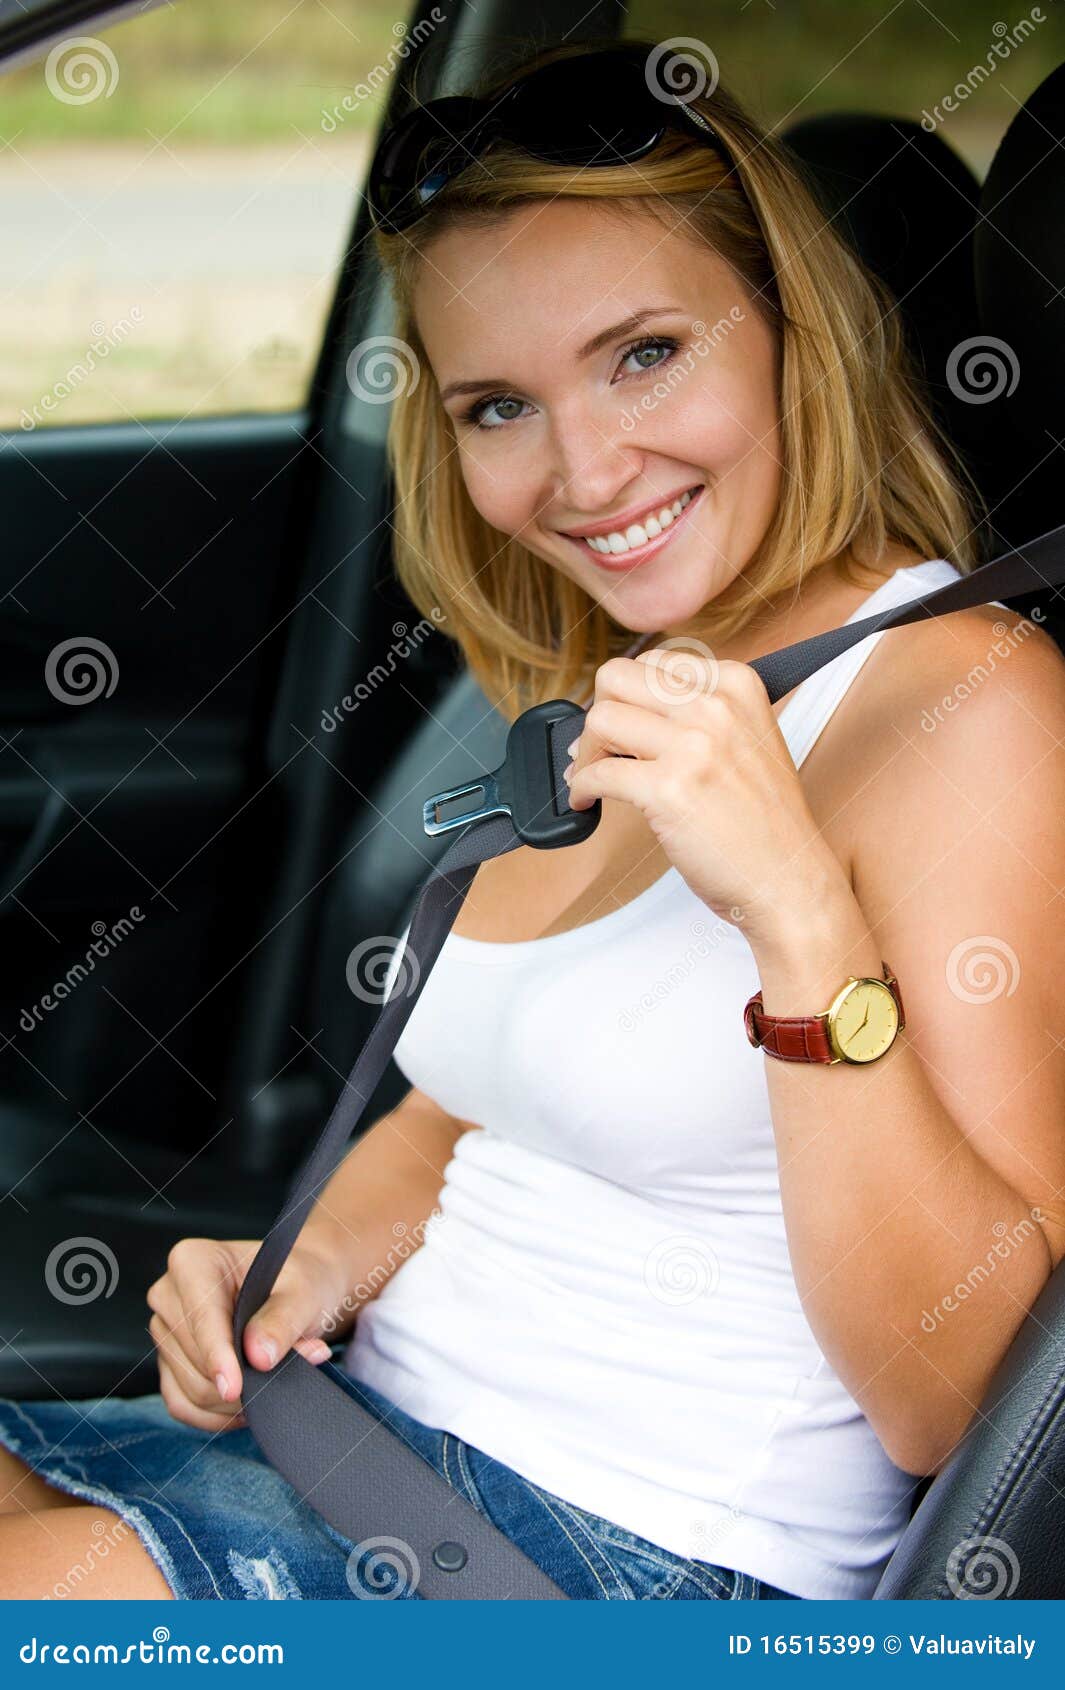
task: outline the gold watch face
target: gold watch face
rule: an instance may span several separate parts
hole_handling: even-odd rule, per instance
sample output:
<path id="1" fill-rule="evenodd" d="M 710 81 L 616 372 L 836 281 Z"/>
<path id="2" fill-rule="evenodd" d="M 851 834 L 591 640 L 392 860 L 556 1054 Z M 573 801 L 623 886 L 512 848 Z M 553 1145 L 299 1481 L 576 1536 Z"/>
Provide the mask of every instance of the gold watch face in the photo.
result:
<path id="1" fill-rule="evenodd" d="M 828 1013 L 829 1037 L 835 1054 L 844 1060 L 860 1063 L 872 1061 L 885 1053 L 895 1038 L 899 1024 L 898 1008 L 892 992 L 884 981 L 870 978 L 860 978 L 847 986 L 834 1001 Z"/>

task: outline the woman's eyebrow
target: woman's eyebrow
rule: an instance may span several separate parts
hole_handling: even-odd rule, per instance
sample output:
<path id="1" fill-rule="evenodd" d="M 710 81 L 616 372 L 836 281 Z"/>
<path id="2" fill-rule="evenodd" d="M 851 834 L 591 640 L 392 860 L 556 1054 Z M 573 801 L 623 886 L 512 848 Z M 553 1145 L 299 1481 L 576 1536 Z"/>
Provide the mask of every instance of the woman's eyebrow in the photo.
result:
<path id="1" fill-rule="evenodd" d="M 617 338 L 633 332 L 655 317 L 679 313 L 682 309 L 679 305 L 665 304 L 640 308 L 619 322 L 599 332 L 576 352 L 577 361 L 585 360 Z M 494 377 L 451 382 L 441 390 L 440 398 L 443 403 L 450 397 L 478 392 L 490 388 L 507 386 L 507 378 Z"/>

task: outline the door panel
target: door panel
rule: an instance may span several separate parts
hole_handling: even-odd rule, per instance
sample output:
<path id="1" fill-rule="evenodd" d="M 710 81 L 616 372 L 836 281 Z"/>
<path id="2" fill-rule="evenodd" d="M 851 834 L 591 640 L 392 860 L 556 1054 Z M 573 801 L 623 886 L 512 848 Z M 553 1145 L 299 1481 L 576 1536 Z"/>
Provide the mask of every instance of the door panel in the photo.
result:
<path id="1" fill-rule="evenodd" d="M 121 425 L 4 436 L 0 453 L 0 503 L 13 516 L 0 562 L 0 697 L 5 728 L 0 761 L 0 914 L 9 966 L 0 982 L 0 1024 L 10 1041 L 0 1055 L 2 1096 L 28 1112 L 82 1126 L 192 1153 L 216 1130 L 215 1107 L 234 1007 L 232 970 L 273 867 L 261 840 L 279 837 L 276 801 L 260 779 L 260 747 L 283 652 L 314 463 L 301 415 L 148 426 Z"/>

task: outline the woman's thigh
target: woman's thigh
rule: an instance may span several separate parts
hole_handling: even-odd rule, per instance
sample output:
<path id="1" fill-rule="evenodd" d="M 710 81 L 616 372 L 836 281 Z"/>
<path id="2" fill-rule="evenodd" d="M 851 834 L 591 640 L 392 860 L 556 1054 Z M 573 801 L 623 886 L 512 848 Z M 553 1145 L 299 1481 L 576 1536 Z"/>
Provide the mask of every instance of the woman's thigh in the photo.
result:
<path id="1" fill-rule="evenodd" d="M 132 1526 L 112 1511 L 64 1496 L 67 1506 L 25 1512 L 21 1510 L 0 1517 L 0 1599 L 81 1599 L 87 1600 L 170 1599 L 173 1593 Z"/>
<path id="2" fill-rule="evenodd" d="M 81 1404 L 0 1402 L 0 1438 L 12 1447 L 14 1491 L 22 1494 L 26 1456 L 38 1483 L 59 1486 L 66 1505 L 0 1517 L 0 1596 L 124 1596 L 235 1599 L 420 1597 L 416 1568 L 382 1553 L 397 1541 L 373 1536 L 354 1543 L 335 1531 L 266 1463 L 247 1428 L 209 1435 L 175 1422 L 157 1395 L 132 1400 L 96 1399 Z M 730 1599 L 776 1594 L 754 1579 L 708 1563 L 684 1560 L 545 1491 L 451 1434 L 420 1424 L 392 1402 L 326 1363 L 335 1378 L 545 1571 L 571 1599 Z"/>
<path id="3" fill-rule="evenodd" d="M 79 1506 L 78 1499 L 59 1490 L 39 1477 L 17 1456 L 0 1446 L 0 1516 L 32 1512 L 43 1509 Z"/>

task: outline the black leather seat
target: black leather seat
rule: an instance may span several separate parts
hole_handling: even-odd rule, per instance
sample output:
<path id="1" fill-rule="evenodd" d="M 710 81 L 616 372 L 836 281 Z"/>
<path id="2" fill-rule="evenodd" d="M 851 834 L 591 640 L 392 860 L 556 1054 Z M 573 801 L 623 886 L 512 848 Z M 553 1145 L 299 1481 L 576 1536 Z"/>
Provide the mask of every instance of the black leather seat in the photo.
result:
<path id="1" fill-rule="evenodd" d="M 806 119 L 784 132 L 785 143 L 802 163 L 811 186 L 835 228 L 897 299 L 906 342 L 924 379 L 936 418 L 981 484 L 985 465 L 985 426 L 979 409 L 960 400 L 947 377 L 948 362 L 958 343 L 978 332 L 978 313 L 973 271 L 974 238 L 979 218 L 980 186 L 973 172 L 938 133 L 929 133 L 913 120 L 851 113 L 834 113 Z"/>
<path id="2" fill-rule="evenodd" d="M 970 1430 L 927 1491 L 889 1563 L 875 1594 L 878 1599 L 936 1600 L 988 1596 L 1013 1599 L 1061 1599 L 1065 1594 L 1065 1409 L 1065 1270 L 1059 1268 L 1033 1307 L 999 1370 Z"/>

